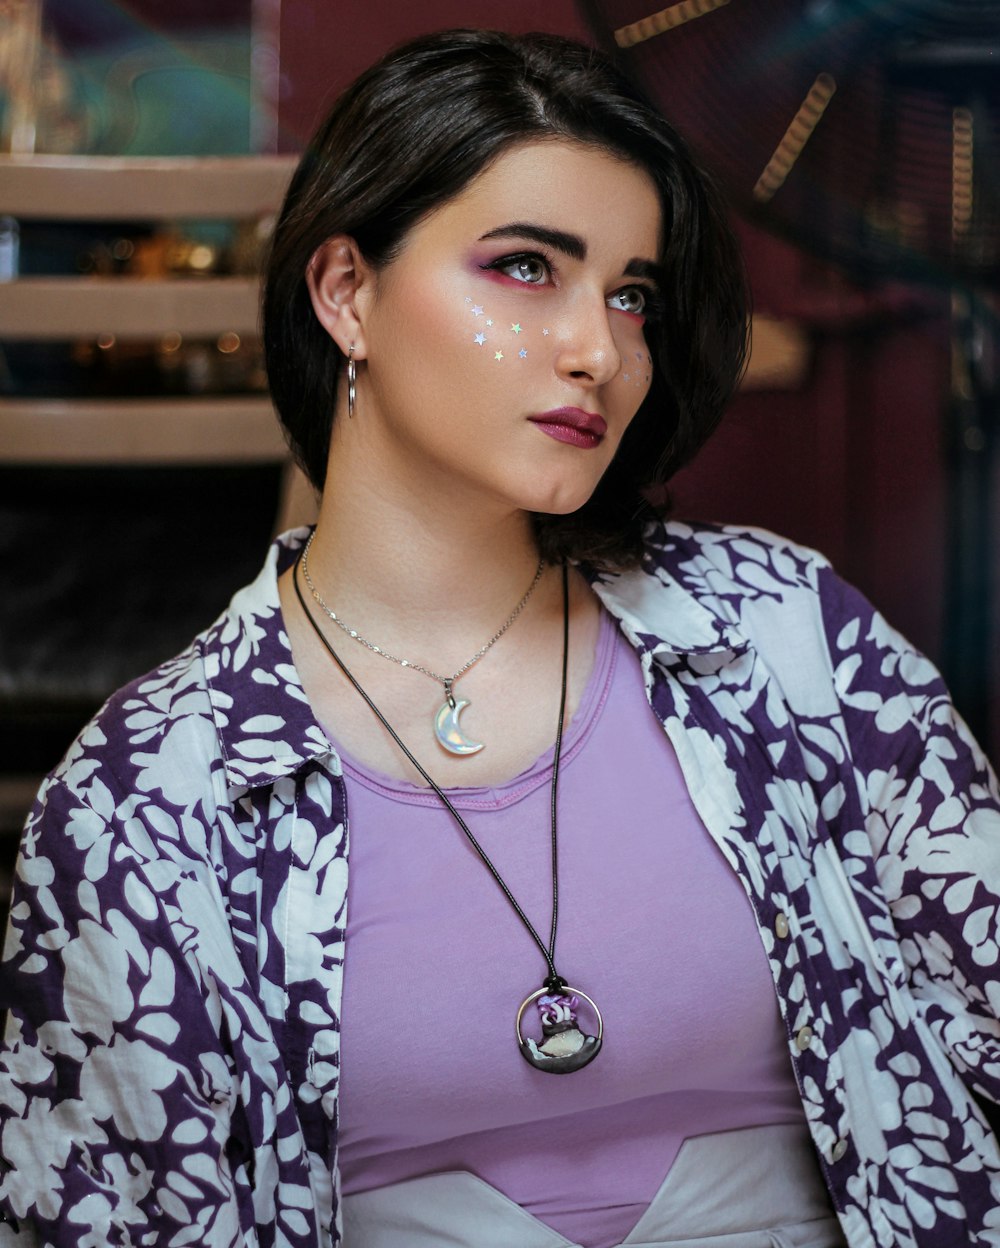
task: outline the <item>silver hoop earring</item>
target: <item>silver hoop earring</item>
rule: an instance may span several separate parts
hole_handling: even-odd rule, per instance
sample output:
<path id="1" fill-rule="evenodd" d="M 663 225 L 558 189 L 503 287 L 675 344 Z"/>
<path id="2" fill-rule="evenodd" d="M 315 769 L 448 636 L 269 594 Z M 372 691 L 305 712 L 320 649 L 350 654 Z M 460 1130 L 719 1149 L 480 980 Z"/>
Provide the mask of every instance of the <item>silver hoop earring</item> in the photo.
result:
<path id="1" fill-rule="evenodd" d="M 356 364 L 354 360 L 354 343 L 350 344 L 347 366 L 348 396 L 348 414 L 349 418 L 353 418 L 356 404 Z"/>

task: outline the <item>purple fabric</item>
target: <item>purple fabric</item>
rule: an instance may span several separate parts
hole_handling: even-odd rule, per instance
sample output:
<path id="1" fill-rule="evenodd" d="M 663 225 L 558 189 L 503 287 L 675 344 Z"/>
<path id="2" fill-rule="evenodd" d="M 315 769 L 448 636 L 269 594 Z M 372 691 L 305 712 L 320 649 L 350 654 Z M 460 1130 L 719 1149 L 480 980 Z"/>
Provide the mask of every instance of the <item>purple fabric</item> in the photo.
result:
<path id="1" fill-rule="evenodd" d="M 605 1046 L 593 1064 L 570 1076 L 541 1076 L 522 1061 L 512 1062 L 514 1012 L 545 974 L 541 956 L 437 796 L 411 785 L 386 781 L 341 756 L 351 793 L 351 863 L 343 1008 L 340 1145 L 343 1191 L 348 1194 L 434 1172 L 469 1169 L 574 1243 L 599 1248 L 621 1243 L 655 1195 L 686 1135 L 804 1119 L 767 965 L 747 897 L 691 805 L 673 750 L 646 703 L 641 668 L 630 646 L 605 615 L 593 677 L 564 741 L 560 789 L 560 918 L 556 961 L 563 975 L 596 999 L 604 1015 Z M 547 933 L 551 904 L 548 803 L 552 750 L 525 773 L 501 787 L 448 790 L 537 929 Z"/>
<path id="2" fill-rule="evenodd" d="M 0 1214 L 34 1223 L 43 1242 L 66 1248 L 127 1244 L 326 1248 L 339 1242 L 337 1127 L 351 786 L 303 694 L 282 627 L 276 580 L 306 539 L 301 529 L 278 540 L 260 577 L 188 651 L 119 692 L 85 731 L 44 786 L 24 832 L 0 984 L 8 1016 L 0 1062 Z M 1000 1154 L 972 1093 L 1000 1101 L 1000 792 L 987 762 L 955 715 L 938 674 L 814 553 L 764 532 L 676 523 L 651 527 L 641 568 L 592 576 L 593 587 L 639 657 L 648 700 L 667 732 L 698 815 L 750 898 L 812 1138 L 850 1248 L 939 1248 L 1000 1243 Z M 506 1002 L 481 1002 L 470 984 L 475 1009 L 509 1027 Z"/>

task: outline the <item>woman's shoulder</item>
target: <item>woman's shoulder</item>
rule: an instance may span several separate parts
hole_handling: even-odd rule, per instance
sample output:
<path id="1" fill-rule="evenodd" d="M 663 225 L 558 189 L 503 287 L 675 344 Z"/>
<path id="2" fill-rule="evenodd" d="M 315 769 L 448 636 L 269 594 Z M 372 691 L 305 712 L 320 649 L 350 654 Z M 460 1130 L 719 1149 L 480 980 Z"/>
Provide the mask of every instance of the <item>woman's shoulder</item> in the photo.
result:
<path id="1" fill-rule="evenodd" d="M 173 814 L 214 803 L 213 768 L 218 765 L 219 747 L 201 647 L 204 633 L 180 653 L 114 692 L 77 736 L 41 788 L 28 824 L 47 819 L 70 820 L 81 836 L 89 826 L 95 836 L 110 823 L 127 822 L 140 815 L 146 823 L 153 808 Z"/>
<path id="2" fill-rule="evenodd" d="M 660 584 L 693 599 L 716 620 L 720 627 L 734 627 L 752 640 L 766 639 L 775 627 L 800 627 L 818 638 L 839 613 L 844 584 L 834 572 L 829 560 L 815 549 L 760 527 L 671 519 L 654 522 L 646 531 L 642 560 L 634 575 L 648 584 Z"/>
<path id="3" fill-rule="evenodd" d="M 683 583 L 689 581 L 694 587 L 703 586 L 706 574 L 713 573 L 719 583 L 727 580 L 736 591 L 741 587 L 756 593 L 769 580 L 775 590 L 789 586 L 816 587 L 821 573 L 831 569 L 830 561 L 819 551 L 762 527 L 692 520 L 666 519 L 652 522 L 644 534 L 644 565 L 650 569 L 660 568 Z"/>
<path id="4" fill-rule="evenodd" d="M 224 611 L 183 650 L 114 692 L 78 736 L 49 779 L 82 795 L 93 791 L 97 780 L 123 794 L 156 793 L 165 801 L 205 800 L 219 788 L 214 774 L 223 767 L 227 727 L 235 720 L 242 724 L 256 714 L 288 655 L 276 592 L 276 551 L 275 547 L 257 580 L 237 591 Z"/>
<path id="5" fill-rule="evenodd" d="M 841 577 L 823 553 L 762 528 L 671 520 L 658 523 L 648 529 L 642 568 L 636 575 L 648 584 L 682 588 L 683 599 L 695 599 L 729 638 L 749 644 L 791 699 L 801 706 L 832 705 L 831 697 L 844 706 L 874 713 L 903 692 L 913 704 L 923 706 L 928 698 L 948 698 L 936 667 L 886 620 L 859 589 Z M 889 723 L 891 716 L 883 710 L 881 723 Z"/>
<path id="6" fill-rule="evenodd" d="M 808 546 L 762 528 L 728 524 L 666 520 L 648 527 L 642 563 L 633 575 L 673 596 L 673 602 L 692 600 L 715 621 L 715 627 L 740 649 L 740 639 L 751 645 L 774 673 L 787 682 L 820 678 L 828 685 L 837 666 L 855 652 L 882 645 L 901 652 L 912 649 L 885 623 L 860 591 L 841 578 L 823 554 Z"/>

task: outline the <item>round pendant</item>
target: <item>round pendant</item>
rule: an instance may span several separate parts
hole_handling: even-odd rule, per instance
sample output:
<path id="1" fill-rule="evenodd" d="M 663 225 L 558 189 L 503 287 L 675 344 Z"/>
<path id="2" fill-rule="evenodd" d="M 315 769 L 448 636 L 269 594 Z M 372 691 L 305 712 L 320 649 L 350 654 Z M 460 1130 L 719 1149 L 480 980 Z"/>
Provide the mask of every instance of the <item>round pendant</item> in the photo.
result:
<path id="1" fill-rule="evenodd" d="M 536 1069 L 550 1073 L 571 1073 L 583 1068 L 596 1057 L 601 1048 L 603 1035 L 603 1019 L 595 1002 L 578 988 L 567 986 L 561 993 L 552 994 L 546 986 L 529 995 L 522 1003 L 517 1014 L 515 1027 L 518 1046 L 523 1057 Z M 543 1034 L 540 1043 L 523 1033 L 522 1024 L 525 1013 L 532 1004 L 536 1004 Z M 588 1006 L 596 1021 L 596 1034 L 589 1034 L 582 1029 L 577 1018 L 581 1001 Z"/>
<path id="2" fill-rule="evenodd" d="M 443 749 L 451 754 L 460 756 L 473 754 L 483 749 L 484 745 L 466 738 L 459 727 L 459 716 L 461 711 L 470 704 L 468 700 L 457 700 L 450 696 L 441 706 L 435 715 L 434 728 L 436 739 Z"/>

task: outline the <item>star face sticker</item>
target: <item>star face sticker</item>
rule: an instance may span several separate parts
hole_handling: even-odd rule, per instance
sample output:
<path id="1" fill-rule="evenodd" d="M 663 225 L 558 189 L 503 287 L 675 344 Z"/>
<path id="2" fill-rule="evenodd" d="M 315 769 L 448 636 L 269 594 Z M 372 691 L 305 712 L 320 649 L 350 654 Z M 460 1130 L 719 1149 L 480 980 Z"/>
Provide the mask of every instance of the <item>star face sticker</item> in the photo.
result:
<path id="1" fill-rule="evenodd" d="M 550 332 L 548 328 L 543 328 L 542 331 L 543 336 L 548 336 Z"/>
<path id="2" fill-rule="evenodd" d="M 494 323 L 492 319 L 487 319 L 487 321 L 485 322 L 488 327 L 492 327 Z"/>
<path id="3" fill-rule="evenodd" d="M 519 335 L 522 331 L 521 327 L 519 323 L 514 323 L 510 325 L 511 331 L 517 335 Z"/>
<path id="4" fill-rule="evenodd" d="M 486 339 L 485 334 L 480 332 L 474 335 L 474 341 L 476 344 L 481 346 L 485 344 Z"/>
<path id="5" fill-rule="evenodd" d="M 503 360 L 504 356 L 502 351 L 498 350 L 495 354 L 494 359 L 499 362 Z"/>
<path id="6" fill-rule="evenodd" d="M 480 305 L 473 305 L 471 309 L 470 309 L 473 316 L 477 317 L 483 315 L 483 307 Z"/>
<path id="7" fill-rule="evenodd" d="M 630 375 L 627 371 L 623 374 L 623 378 L 627 383 L 630 379 Z"/>
<path id="8" fill-rule="evenodd" d="M 472 298 L 470 296 L 466 296 L 464 301 L 467 303 L 471 303 L 472 302 Z"/>
<path id="9" fill-rule="evenodd" d="M 526 348 L 521 348 L 519 351 L 519 358 L 523 359 L 528 357 L 527 356 L 528 353 Z"/>

